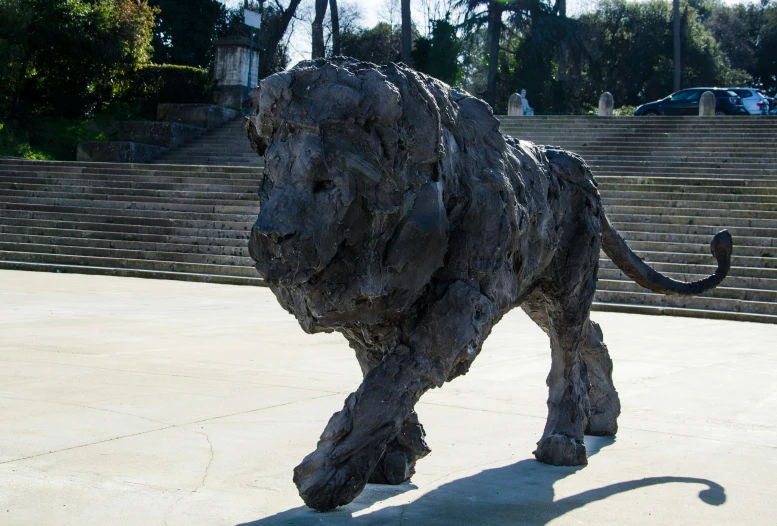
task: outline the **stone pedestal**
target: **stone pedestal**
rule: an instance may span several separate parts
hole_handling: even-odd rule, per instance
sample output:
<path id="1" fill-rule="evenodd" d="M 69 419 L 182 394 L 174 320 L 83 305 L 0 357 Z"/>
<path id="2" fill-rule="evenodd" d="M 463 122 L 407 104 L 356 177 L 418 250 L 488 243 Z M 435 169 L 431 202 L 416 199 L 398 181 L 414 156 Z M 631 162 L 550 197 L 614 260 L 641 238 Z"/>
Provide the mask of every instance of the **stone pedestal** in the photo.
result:
<path id="1" fill-rule="evenodd" d="M 258 75 L 259 53 L 255 44 L 251 55 L 250 40 L 246 37 L 229 37 L 213 42 L 216 49 L 214 76 L 216 87 L 214 95 L 214 101 L 217 105 L 232 108 L 239 109 L 243 100 L 250 94 L 250 90 L 258 84 Z M 250 83 L 248 78 L 249 67 L 251 71 Z"/>
<path id="2" fill-rule="evenodd" d="M 714 94 L 709 91 L 705 91 L 701 96 L 699 107 L 699 116 L 715 116 L 715 108 L 716 102 Z"/>
<path id="3" fill-rule="evenodd" d="M 508 103 L 508 116 L 523 116 L 523 100 L 520 94 L 514 92 L 510 97 Z"/>
<path id="4" fill-rule="evenodd" d="M 599 100 L 598 111 L 598 116 L 611 117 L 613 114 L 614 104 L 614 100 L 612 95 L 608 92 L 604 92 L 601 96 Z"/>

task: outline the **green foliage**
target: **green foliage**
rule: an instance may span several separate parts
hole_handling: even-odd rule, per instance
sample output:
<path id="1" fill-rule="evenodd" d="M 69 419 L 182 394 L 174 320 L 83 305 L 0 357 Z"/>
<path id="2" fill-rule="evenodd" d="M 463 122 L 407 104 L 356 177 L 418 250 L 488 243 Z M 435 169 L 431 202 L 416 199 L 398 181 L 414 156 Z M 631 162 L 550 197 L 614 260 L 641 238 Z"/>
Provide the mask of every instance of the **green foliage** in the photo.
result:
<path id="1" fill-rule="evenodd" d="M 157 9 L 153 41 L 154 63 L 184 65 L 208 69 L 214 57 L 213 41 L 216 37 L 219 27 L 225 23 L 227 11 L 224 5 L 217 0 L 148 0 L 149 5 Z"/>
<path id="2" fill-rule="evenodd" d="M 579 68 L 581 73 L 578 78 L 581 99 L 596 100 L 603 91 L 610 91 L 618 104 L 636 105 L 661 98 L 673 91 L 672 10 L 670 3 L 657 0 L 640 3 L 617 0 L 604 0 L 595 12 L 580 17 L 588 32 L 586 56 Z M 681 6 L 683 38 L 683 67 L 682 86 L 695 86 L 732 85 L 745 82 L 747 75 L 731 66 L 710 31 L 700 21 L 697 11 L 683 2 Z"/>
<path id="3" fill-rule="evenodd" d="M 612 114 L 615 116 L 633 116 L 636 110 L 636 106 L 630 105 L 624 105 L 614 109 Z"/>
<path id="4" fill-rule="evenodd" d="M 456 27 L 451 24 L 448 17 L 445 19 L 432 21 L 432 29 L 430 37 L 420 37 L 416 39 L 411 56 L 414 67 L 419 70 L 443 81 L 450 85 L 457 85 L 461 82 L 464 72 L 463 64 L 459 61 L 463 45 L 457 35 Z"/>
<path id="5" fill-rule="evenodd" d="M 386 22 L 381 22 L 372 29 L 361 29 L 354 32 L 345 32 L 341 34 L 341 51 L 343 55 L 352 57 L 356 59 L 374 63 L 379 65 L 401 61 L 401 31 L 399 27 L 394 28 Z"/>
<path id="6" fill-rule="evenodd" d="M 99 108 L 102 103 L 112 98 L 115 79 L 149 60 L 154 13 L 145 0 L 3 0 L 0 9 L 0 20 L 13 28 L 0 34 L 0 50 L 10 50 L 9 54 L 3 57 L 4 64 L 0 69 L 0 75 L 12 81 L 3 85 L 4 93 L 0 98 L 1 118 L 15 113 L 30 114 L 49 114 L 76 117 Z"/>
<path id="7" fill-rule="evenodd" d="M 134 106 L 140 115 L 154 119 L 158 103 L 202 103 L 212 99 L 213 84 L 208 70 L 186 66 L 166 65 L 148 65 L 140 68 L 126 75 L 120 101 Z M 130 107 L 126 107 L 127 112 L 131 112 Z"/>

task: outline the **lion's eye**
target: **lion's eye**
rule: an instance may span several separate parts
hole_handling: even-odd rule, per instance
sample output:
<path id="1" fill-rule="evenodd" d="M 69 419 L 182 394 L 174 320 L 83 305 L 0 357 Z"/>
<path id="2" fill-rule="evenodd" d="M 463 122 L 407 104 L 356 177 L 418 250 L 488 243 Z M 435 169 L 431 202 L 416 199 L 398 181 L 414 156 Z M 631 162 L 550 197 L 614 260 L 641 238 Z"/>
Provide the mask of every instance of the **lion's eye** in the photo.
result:
<path id="1" fill-rule="evenodd" d="M 332 180 L 318 180 L 313 183 L 313 194 L 318 193 L 330 190 L 330 189 L 334 188 L 335 184 Z"/>

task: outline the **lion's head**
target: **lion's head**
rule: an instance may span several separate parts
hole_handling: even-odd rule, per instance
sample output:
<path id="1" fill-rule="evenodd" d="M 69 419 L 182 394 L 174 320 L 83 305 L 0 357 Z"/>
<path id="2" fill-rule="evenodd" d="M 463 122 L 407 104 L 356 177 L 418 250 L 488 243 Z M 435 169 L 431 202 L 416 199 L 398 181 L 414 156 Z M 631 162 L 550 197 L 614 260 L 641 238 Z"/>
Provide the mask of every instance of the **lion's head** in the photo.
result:
<path id="1" fill-rule="evenodd" d="M 261 210 L 251 232 L 250 251 L 259 271 L 286 307 L 294 312 L 307 330 L 332 328 L 353 321 L 365 321 L 388 310 L 404 310 L 416 300 L 435 271 L 442 266 L 448 242 L 449 224 L 443 196 L 441 111 L 439 103 L 448 104 L 448 89 L 401 66 L 392 65 L 381 68 L 347 59 L 302 63 L 293 69 L 267 78 L 252 92 L 252 114 L 248 121 L 248 135 L 257 151 L 265 156 L 265 170 L 259 193 Z"/>

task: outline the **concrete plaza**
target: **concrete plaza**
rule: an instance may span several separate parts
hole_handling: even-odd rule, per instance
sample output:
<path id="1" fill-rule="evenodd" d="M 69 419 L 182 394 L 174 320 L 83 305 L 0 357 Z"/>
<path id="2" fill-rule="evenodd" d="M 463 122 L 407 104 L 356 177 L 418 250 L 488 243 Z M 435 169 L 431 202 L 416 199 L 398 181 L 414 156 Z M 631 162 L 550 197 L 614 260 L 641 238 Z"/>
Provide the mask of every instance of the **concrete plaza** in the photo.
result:
<path id="1" fill-rule="evenodd" d="M 545 423 L 545 380 L 550 361 L 547 337 L 518 309 L 498 324 L 469 374 L 425 395 L 417 409 L 433 453 L 419 462 L 413 482 L 395 487 L 369 485 L 352 504 L 324 515 L 305 508 L 290 478 L 293 467 L 312 449 L 328 418 L 359 383 L 360 372 L 352 352 L 340 335 L 306 335 L 265 288 L 0 270 L 0 525 L 59 525 L 492 524 L 774 524 L 777 511 L 777 331 L 776 325 L 594 312 L 615 361 L 615 379 L 623 407 L 617 439 L 587 439 L 590 461 L 584 469 L 539 465 L 530 455 Z"/>

